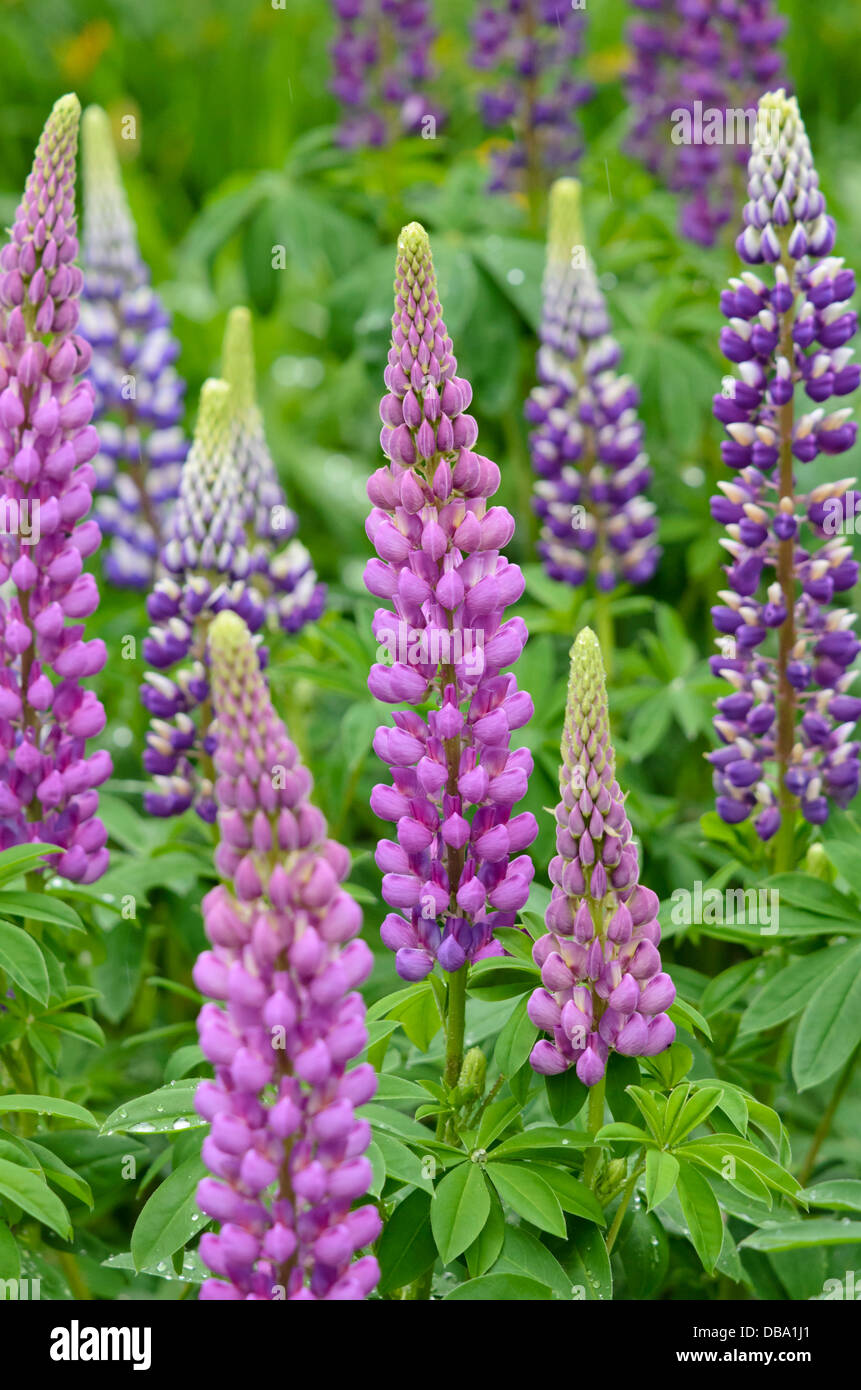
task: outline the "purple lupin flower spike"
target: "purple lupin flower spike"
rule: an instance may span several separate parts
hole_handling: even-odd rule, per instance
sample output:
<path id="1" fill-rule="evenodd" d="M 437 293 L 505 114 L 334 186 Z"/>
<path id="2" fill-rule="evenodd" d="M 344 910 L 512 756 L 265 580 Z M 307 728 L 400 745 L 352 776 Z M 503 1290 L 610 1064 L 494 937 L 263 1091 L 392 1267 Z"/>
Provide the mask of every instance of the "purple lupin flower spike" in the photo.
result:
<path id="1" fill-rule="evenodd" d="M 585 627 L 573 644 L 560 765 L 560 803 L 556 806 L 557 854 L 549 865 L 553 889 L 545 920 L 549 933 L 536 941 L 533 954 L 545 987 L 534 991 L 527 1008 L 533 1024 L 554 1036 L 536 1043 L 529 1060 L 537 1072 L 553 1076 L 574 1067 L 580 1080 L 590 1088 L 602 1080 L 610 1050 L 629 1056 L 651 1056 L 666 1049 L 674 1039 L 676 1029 L 666 1012 L 676 995 L 672 980 L 661 968 L 657 894 L 639 884 L 638 856 L 615 771 L 615 756 L 610 734 L 605 677 L 598 639 Z"/>
<path id="2" fill-rule="evenodd" d="M 612 335 L 604 298 L 583 242 L 580 184 L 574 179 L 560 179 L 551 187 L 541 343 L 536 361 L 539 383 L 526 402 L 525 417 L 535 427 L 529 436 L 533 466 L 538 477 L 533 508 L 543 524 L 538 549 L 550 577 L 576 586 L 591 580 L 600 591 L 610 591 L 620 579 L 638 585 L 653 576 L 660 552 L 655 543 L 654 508 L 643 495 L 651 476 L 642 444 L 643 429 L 636 412 L 640 394 L 630 378 L 616 374 L 621 352 Z"/>
<path id="3" fill-rule="evenodd" d="M 582 138 L 576 112 L 592 96 L 592 85 L 575 80 L 573 72 L 582 50 L 586 19 L 583 10 L 573 7 L 569 0 L 500 0 L 494 5 L 482 5 L 472 26 L 474 46 L 470 60 L 477 70 L 495 73 L 493 84 L 480 95 L 482 118 L 490 129 L 510 127 L 515 138 L 492 155 L 493 169 L 490 190 L 525 190 L 532 198 L 553 176 L 575 166 L 583 150 Z"/>
<path id="4" fill-rule="evenodd" d="M 376 612 L 373 633 L 395 663 L 372 666 L 368 688 L 385 703 L 431 707 L 426 715 L 413 708 L 393 714 L 394 726 L 378 729 L 373 747 L 391 770 L 392 784 L 375 786 L 370 803 L 377 816 L 397 824 L 397 840 L 382 839 L 375 855 L 383 877 L 383 897 L 394 910 L 382 925 L 383 941 L 395 952 L 399 975 L 411 981 L 425 977 L 437 959 L 447 972 L 501 948 L 492 940 L 495 927 L 512 925 L 528 894 L 534 867 L 525 852 L 538 831 L 532 813 L 511 814 L 525 793 L 533 763 L 528 749 L 510 750 L 510 735 L 532 718 L 532 700 L 504 670 L 517 661 L 528 634 L 520 617 L 504 621 L 504 611 L 523 591 L 523 574 L 500 553 L 514 532 L 514 520 L 503 506 L 487 506 L 501 479 L 496 464 L 474 452 L 478 426 L 466 412 L 472 395 L 468 382 L 460 377 L 442 316 L 427 233 L 415 222 L 402 229 L 398 244 L 392 340 L 380 413 L 384 423 L 380 442 L 389 462 L 370 477 L 367 490 L 373 506 L 366 529 L 377 554 L 364 571 L 367 589 L 388 604 Z"/>
<path id="5" fill-rule="evenodd" d="M 745 164 L 750 139 L 737 131 L 737 113 L 755 114 L 758 96 L 778 79 L 784 62 L 777 46 L 787 22 L 777 13 L 774 0 L 638 0 L 632 3 L 646 15 L 631 22 L 628 35 L 635 57 L 628 79 L 628 96 L 636 116 L 629 141 L 631 151 L 673 191 L 683 195 L 679 223 L 681 234 L 702 245 L 712 245 L 721 227 L 733 217 L 739 171 Z M 683 121 L 689 121 L 691 138 L 675 143 L 684 133 Z"/>
<path id="6" fill-rule="evenodd" d="M 249 314 L 237 308 L 229 315 L 222 360 L 227 379 L 204 383 L 194 440 L 183 470 L 169 538 L 161 553 L 161 573 L 146 604 L 153 626 L 144 644 L 143 656 L 151 668 L 140 696 L 153 718 L 143 765 L 155 779 L 158 790 L 144 794 L 148 813 L 160 816 L 180 815 L 192 805 L 204 821 L 214 822 L 216 811 L 212 783 L 207 637 L 212 618 L 224 608 L 237 612 L 255 633 L 264 625 L 293 633 L 321 614 L 326 587 L 318 583 L 308 552 L 293 535 L 297 520 L 286 504 L 265 440 L 262 419 L 256 403 Z"/>
<path id="7" fill-rule="evenodd" d="M 345 110 L 338 132 L 339 143 L 348 148 L 385 145 L 400 134 L 435 134 L 437 126 L 444 118 L 442 110 L 426 94 L 434 75 L 429 53 L 436 35 L 432 14 L 432 0 L 331 0 L 339 30 L 330 50 L 333 67 L 330 89 Z"/>
<path id="8" fill-rule="evenodd" d="M 858 325 L 848 301 L 855 289 L 855 277 L 832 252 L 836 228 L 826 209 L 797 102 L 781 90 L 761 98 L 756 134 L 748 167 L 748 201 L 736 250 L 744 261 L 763 268 L 732 280 L 720 303 L 730 322 L 721 332 L 721 351 L 739 370 L 714 400 L 715 413 L 731 437 L 721 445 L 724 462 L 739 473 L 711 502 L 712 516 L 727 526 L 728 587 L 712 612 L 723 654 L 711 658 L 712 670 L 729 681 L 733 692 L 719 701 L 715 726 L 723 746 L 711 756 L 719 815 L 732 824 L 754 815 L 755 830 L 764 841 L 778 835 L 775 861 L 779 869 L 791 868 L 796 810 L 811 824 L 822 824 L 829 814 L 829 800 L 844 808 L 859 789 L 858 743 L 851 738 L 861 701 L 847 692 L 857 672 L 849 669 L 859 650 L 852 612 L 828 604 L 855 584 L 859 571 L 844 533 L 859 507 L 853 478 L 796 493 L 795 469 L 822 454 L 837 455 L 854 445 L 857 429 L 849 409 L 826 410 L 829 398 L 853 392 L 861 377 L 848 344 Z M 796 389 L 803 390 L 814 406 L 796 415 Z"/>
<path id="9" fill-rule="evenodd" d="M 198 1020 L 201 1049 L 215 1068 L 215 1080 L 197 1087 L 195 1108 L 212 1126 L 201 1153 L 212 1175 L 197 1187 L 200 1210 L 221 1224 L 219 1232 L 202 1235 L 199 1254 L 216 1276 L 201 1288 L 202 1300 L 364 1300 L 380 1275 L 373 1255 L 353 1261 L 354 1254 L 378 1238 L 382 1224 L 375 1206 L 350 1207 L 368 1191 L 373 1172 L 366 1156 L 371 1127 L 353 1109 L 373 1097 L 377 1080 L 370 1064 L 346 1069 L 366 1044 L 365 1007 L 356 987 L 368 977 L 373 961 L 371 950 L 358 938 L 362 911 L 340 884 L 349 871 L 349 852 L 326 836 L 325 820 L 308 799 L 312 782 L 272 705 L 252 636 L 238 614 L 225 610 L 211 623 L 210 644 L 219 840 L 215 864 L 224 882 L 207 894 L 202 907 L 210 948 L 197 959 L 193 979 L 202 993 L 227 1005 L 204 1004 Z"/>
<path id="10" fill-rule="evenodd" d="M 64 849 L 53 865 L 59 874 L 81 883 L 93 883 L 107 868 L 106 829 L 97 817 L 98 787 L 112 772 L 107 751 L 86 755 L 86 740 L 102 732 L 106 719 L 100 701 L 81 682 L 104 667 L 107 649 L 100 639 L 85 642 L 83 621 L 97 609 L 100 595 L 92 575 L 82 573 L 84 560 L 98 549 L 101 537 L 97 521 L 84 520 L 92 504 L 98 436 L 91 424 L 93 388 L 79 379 L 90 363 L 90 346 L 76 333 L 82 274 L 76 266 L 75 164 L 80 104 L 72 93 L 57 101 L 42 133 L 7 245 L 0 256 L 0 584 L 10 583 L 0 602 L 0 849 L 29 842 L 48 842 Z"/>
<path id="11" fill-rule="evenodd" d="M 112 538 L 102 561 L 107 579 L 121 587 L 145 588 L 151 584 L 188 445 L 182 426 L 185 384 L 172 367 L 180 348 L 170 329 L 170 319 L 149 282 L 149 272 L 139 253 L 136 232 L 124 191 L 109 118 L 100 107 L 87 108 L 82 123 L 84 207 L 82 333 L 94 350 L 89 375 L 95 389 L 95 418 L 99 424 L 100 450 L 95 462 L 99 492 L 95 512 L 104 533 Z"/>

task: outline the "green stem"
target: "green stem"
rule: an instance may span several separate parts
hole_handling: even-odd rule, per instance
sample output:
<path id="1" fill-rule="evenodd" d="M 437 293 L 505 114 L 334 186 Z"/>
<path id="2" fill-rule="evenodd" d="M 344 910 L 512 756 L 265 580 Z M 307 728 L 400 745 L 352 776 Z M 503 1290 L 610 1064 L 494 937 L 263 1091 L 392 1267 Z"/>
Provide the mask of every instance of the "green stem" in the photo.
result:
<path id="1" fill-rule="evenodd" d="M 449 977 L 446 1013 L 446 1042 L 444 1080 L 446 1086 L 452 1088 L 456 1086 L 459 1079 L 463 1060 L 466 1012 L 466 991 L 469 966 L 465 964 Z"/>
<path id="2" fill-rule="evenodd" d="M 830 1101 L 816 1130 L 799 1175 L 799 1180 L 803 1186 L 806 1186 L 815 1165 L 819 1151 L 830 1130 L 835 1114 L 851 1080 L 855 1066 L 861 1053 L 860 1045 L 850 1056 L 840 1076 Z"/>
<path id="3" fill-rule="evenodd" d="M 606 1242 L 608 1254 L 612 1251 L 614 1245 L 635 1189 L 638 1180 L 644 1170 L 643 1162 L 638 1161 L 624 1189 L 621 1200 L 608 1234 Z"/>
<path id="4" fill-rule="evenodd" d="M 595 596 L 594 603 L 596 634 L 600 644 L 608 682 L 612 674 L 614 648 L 614 629 L 611 605 L 610 594 L 601 590 L 597 590 Z"/>
<path id="5" fill-rule="evenodd" d="M 594 1137 L 602 1127 L 604 1122 L 604 1110 L 606 1079 L 606 1073 L 589 1091 L 587 1115 L 587 1127 L 590 1134 Z M 600 1146 L 593 1146 L 587 1150 L 585 1158 L 583 1179 L 587 1185 L 593 1186 L 596 1171 L 602 1152 Z"/>

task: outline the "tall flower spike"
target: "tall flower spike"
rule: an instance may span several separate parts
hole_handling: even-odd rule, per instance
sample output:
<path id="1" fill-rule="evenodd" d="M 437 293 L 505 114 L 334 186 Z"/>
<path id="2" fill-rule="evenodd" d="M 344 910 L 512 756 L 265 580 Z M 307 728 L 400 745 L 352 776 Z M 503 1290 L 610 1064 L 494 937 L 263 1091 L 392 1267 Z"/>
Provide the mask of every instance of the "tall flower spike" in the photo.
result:
<path id="1" fill-rule="evenodd" d="M 370 974 L 373 954 L 360 938 L 361 911 L 340 884 L 349 871 L 349 854 L 327 836 L 324 818 L 308 799 L 312 782 L 272 705 L 251 634 L 239 616 L 227 610 L 212 621 L 210 645 L 219 831 L 216 866 L 224 882 L 207 894 L 202 907 L 210 949 L 198 957 L 193 978 L 201 993 L 226 1004 L 205 1003 L 197 1020 L 202 1050 L 215 1068 L 215 1080 L 198 1086 L 195 1102 L 198 1113 L 212 1124 L 201 1155 L 212 1175 L 198 1185 L 198 1205 L 221 1229 L 201 1236 L 200 1256 L 217 1277 L 202 1284 L 203 1300 L 362 1300 L 374 1287 L 380 1274 L 374 1257 L 351 1258 L 379 1236 L 381 1225 L 375 1206 L 351 1207 L 370 1187 L 369 1125 L 353 1113 L 376 1092 L 376 1076 L 368 1063 L 346 1070 L 367 1043 L 362 997 L 355 990 Z"/>
<path id="2" fill-rule="evenodd" d="M 537 1042 L 529 1059 L 536 1072 L 555 1075 L 575 1066 L 578 1078 L 589 1087 L 602 1080 L 610 1050 L 629 1056 L 651 1056 L 667 1048 L 675 1037 L 675 1027 L 666 1012 L 676 995 L 672 980 L 661 968 L 657 894 L 639 884 L 638 856 L 615 771 L 615 756 L 610 734 L 605 676 L 598 638 L 585 627 L 572 645 L 570 676 L 561 751 L 560 802 L 556 807 L 557 853 L 549 866 L 553 889 L 545 919 L 549 934 L 536 941 L 533 954 L 545 987 L 534 991 L 527 1010 L 534 1024 L 554 1037 Z"/>
<path id="3" fill-rule="evenodd" d="M 583 238 L 580 183 L 570 178 L 556 181 L 551 189 L 541 342 L 536 360 L 539 385 L 530 393 L 524 413 L 533 427 L 530 438 L 533 467 L 538 476 L 533 506 L 542 523 L 539 552 L 550 577 L 576 586 L 591 579 L 599 590 L 611 590 L 620 579 L 639 585 L 653 575 L 660 553 L 655 543 L 654 507 L 642 496 L 652 476 L 642 446 L 642 426 L 637 414 L 639 390 L 629 377 L 616 374 L 621 349 L 611 335 L 608 312 Z"/>
<path id="4" fill-rule="evenodd" d="M 481 94 L 480 103 L 484 123 L 492 129 L 510 128 L 515 138 L 494 152 L 490 191 L 513 190 L 531 192 L 544 187 L 554 175 L 575 165 L 583 150 L 582 138 L 576 111 L 592 96 L 592 84 L 576 81 L 572 74 L 582 51 L 586 19 L 583 11 L 572 6 L 569 0 L 500 0 L 495 4 L 481 7 L 472 26 L 474 46 L 470 61 L 477 70 L 495 72 L 495 83 Z"/>
<path id="5" fill-rule="evenodd" d="M 719 815 L 731 824 L 753 816 L 758 836 L 767 841 L 779 831 L 777 866 L 789 868 L 796 808 L 812 824 L 822 824 L 829 814 L 829 799 L 844 808 L 857 792 L 859 744 L 851 735 L 861 711 L 861 699 L 847 693 L 857 672 L 849 669 L 860 648 L 853 631 L 855 615 L 845 608 L 829 608 L 832 598 L 854 586 L 859 572 L 845 535 L 859 506 L 853 477 L 796 493 L 795 466 L 850 449 L 858 433 L 849 409 L 827 410 L 828 398 L 852 393 L 861 380 L 849 343 L 858 325 L 848 302 L 855 289 L 855 277 L 832 252 L 836 229 L 826 210 L 797 101 L 780 91 L 763 96 L 748 171 L 749 198 L 736 248 L 744 261 L 763 268 L 732 279 L 720 302 L 730 324 L 721 331 L 721 351 L 739 369 L 714 399 L 715 414 L 731 437 L 721 445 L 724 462 L 739 473 L 711 501 L 712 516 L 726 526 L 727 588 L 712 611 L 721 655 L 711 658 L 712 671 L 725 677 L 733 692 L 717 702 L 715 725 L 722 746 L 711 755 Z M 796 414 L 796 396 L 802 390 L 813 406 Z"/>
<path id="6" fill-rule="evenodd" d="M 394 664 L 372 666 L 368 688 L 387 704 L 431 705 L 426 715 L 414 708 L 394 713 L 394 726 L 378 728 L 373 747 L 391 770 L 392 784 L 375 786 L 370 805 L 380 818 L 397 824 L 397 840 L 382 839 L 375 856 L 383 877 L 383 897 L 394 910 L 381 926 L 384 943 L 397 952 L 396 967 L 403 978 L 414 981 L 428 974 L 437 958 L 447 972 L 501 948 L 492 940 L 495 927 L 511 925 L 527 897 L 534 869 L 526 851 L 538 830 L 532 813 L 511 814 L 525 793 L 533 763 L 528 749 L 510 750 L 510 735 L 532 718 L 532 700 L 504 670 L 517 661 L 528 634 L 521 618 L 504 619 L 504 611 L 523 591 L 523 574 L 500 553 L 514 532 L 514 520 L 504 507 L 487 505 L 501 481 L 498 466 L 474 451 L 478 425 L 466 411 L 473 392 L 460 376 L 442 317 L 428 236 L 418 223 L 403 228 L 398 242 L 392 339 L 381 406 L 381 445 L 389 461 L 369 478 L 368 493 L 373 506 L 366 529 L 378 557 L 368 563 L 364 580 L 370 592 L 390 605 L 377 610 L 373 624 L 376 641 L 385 647 Z"/>
<path id="7" fill-rule="evenodd" d="M 76 332 L 82 276 L 76 265 L 75 164 L 80 105 L 72 93 L 56 102 L 42 134 L 8 243 L 0 253 L 0 582 L 4 587 L 0 607 L 0 849 L 27 842 L 47 842 L 63 847 L 54 867 L 63 876 L 88 884 L 107 868 L 106 831 L 97 817 L 98 787 L 112 772 L 107 751 L 86 755 L 86 740 L 102 732 L 106 718 L 99 700 L 81 682 L 104 667 L 107 649 L 100 639 L 85 642 L 83 621 L 97 609 L 100 596 L 93 576 L 83 573 L 83 561 L 98 549 L 101 537 L 97 521 L 84 520 L 92 504 L 98 436 L 90 423 L 93 407 L 93 386 L 79 379 L 90 363 L 90 347 Z"/>
<path id="8" fill-rule="evenodd" d="M 109 118 L 100 107 L 86 109 L 82 124 L 84 208 L 82 334 L 94 349 L 89 375 L 96 392 L 95 418 L 99 423 L 100 449 L 95 461 L 99 493 L 95 511 L 104 532 L 112 538 L 103 561 L 106 578 L 119 586 L 145 588 L 151 583 L 188 444 L 181 425 L 185 384 L 172 367 L 180 348 L 170 329 L 170 319 L 149 282 L 149 272 L 139 253 L 136 232 L 124 191 Z"/>
<path id="9" fill-rule="evenodd" d="M 288 505 L 265 439 L 263 419 L 256 400 L 254 361 L 250 311 L 238 306 L 230 311 L 225 332 L 222 362 L 223 377 L 231 387 L 236 438 L 235 462 L 241 478 L 246 510 L 245 533 L 253 573 L 266 596 L 267 621 L 291 633 L 320 616 L 325 603 L 326 587 L 318 582 L 308 550 L 295 538 L 298 525 L 297 517 Z"/>
<path id="10" fill-rule="evenodd" d="M 738 170 L 745 162 L 750 138 L 737 127 L 742 117 L 754 117 L 758 96 L 778 78 L 784 63 L 776 46 L 786 28 L 773 0 L 682 0 L 632 0 L 645 15 L 632 21 L 628 35 L 635 57 L 628 79 L 628 95 L 636 116 L 630 139 L 630 150 L 673 191 L 683 194 L 679 231 L 698 244 L 711 245 L 722 226 L 733 217 Z"/>
<path id="11" fill-rule="evenodd" d="M 433 24 L 433 0 L 331 0 L 339 30 L 330 50 L 333 66 L 330 89 L 345 109 L 338 133 L 339 142 L 347 148 L 384 145 L 399 135 L 427 131 L 426 121 L 432 120 L 434 133 L 444 114 L 426 93 L 435 73 L 429 56 L 436 33 Z"/>

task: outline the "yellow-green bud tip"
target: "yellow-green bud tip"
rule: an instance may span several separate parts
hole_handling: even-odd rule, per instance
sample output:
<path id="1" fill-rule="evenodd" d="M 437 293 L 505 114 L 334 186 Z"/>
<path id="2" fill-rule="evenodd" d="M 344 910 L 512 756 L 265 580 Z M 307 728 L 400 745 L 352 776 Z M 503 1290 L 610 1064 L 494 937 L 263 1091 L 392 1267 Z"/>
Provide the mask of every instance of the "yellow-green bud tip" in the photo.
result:
<path id="1" fill-rule="evenodd" d="M 582 190 L 580 182 L 572 177 L 555 180 L 550 190 L 548 224 L 548 252 L 554 258 L 572 264 L 574 247 L 585 246 L 582 215 Z"/>
<path id="2" fill-rule="evenodd" d="M 423 226 L 417 222 L 412 222 L 402 228 L 398 240 L 398 254 L 406 254 L 414 258 L 422 258 L 430 255 L 430 243 L 428 235 Z"/>
<path id="3" fill-rule="evenodd" d="M 221 659 L 235 656 L 246 646 L 251 644 L 251 635 L 245 621 L 235 612 L 224 609 L 214 618 L 209 629 L 208 636 L 211 654 Z"/>
<path id="4" fill-rule="evenodd" d="M 205 381 L 201 389 L 198 414 L 194 439 L 210 445 L 225 436 L 230 428 L 232 407 L 232 395 L 230 386 L 225 380 L 210 378 Z"/>
<path id="5" fill-rule="evenodd" d="M 91 105 L 84 110 L 81 122 L 84 178 L 88 181 L 101 182 L 109 180 L 118 184 L 121 180 L 119 162 L 110 119 L 107 113 L 98 105 Z"/>
<path id="6" fill-rule="evenodd" d="M 222 375 L 234 393 L 234 405 L 239 410 L 249 409 L 256 400 L 255 375 L 251 313 L 246 306 L 236 306 L 229 312 L 224 334 L 222 354 Z"/>

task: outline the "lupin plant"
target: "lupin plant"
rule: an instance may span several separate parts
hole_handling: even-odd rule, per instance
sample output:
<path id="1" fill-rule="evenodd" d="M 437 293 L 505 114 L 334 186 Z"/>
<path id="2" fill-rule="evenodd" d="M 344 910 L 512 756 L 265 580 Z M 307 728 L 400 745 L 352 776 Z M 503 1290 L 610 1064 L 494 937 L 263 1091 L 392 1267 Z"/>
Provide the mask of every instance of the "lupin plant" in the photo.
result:
<path id="1" fill-rule="evenodd" d="M 493 152 L 490 191 L 513 190 L 526 193 L 534 210 L 551 178 L 575 166 L 582 152 L 582 138 L 576 112 L 592 94 L 591 84 L 575 79 L 575 62 L 581 55 L 586 19 L 583 6 L 569 4 L 569 0 L 498 0 L 497 4 L 481 6 L 472 26 L 473 46 L 471 61 L 476 70 L 494 73 L 494 83 L 480 94 L 481 117 L 490 129 L 511 128 L 515 139 Z"/>
<path id="2" fill-rule="evenodd" d="M 90 363 L 90 348 L 77 331 L 82 275 L 77 265 L 75 183 L 80 104 L 72 93 L 56 103 L 45 126 L 7 244 L 0 253 L 0 467 L 3 525 L 0 534 L 0 644 L 3 668 L 0 687 L 0 849 L 36 841 L 61 847 L 53 862 L 58 874 L 81 883 L 93 883 L 107 868 L 106 829 L 97 816 L 99 786 L 111 773 L 111 758 L 105 750 L 87 755 L 87 742 L 105 726 L 104 707 L 83 680 L 100 672 L 107 658 L 102 639 L 85 640 L 85 622 L 98 609 L 99 593 L 94 577 L 83 572 L 84 561 L 99 549 L 99 523 L 85 519 L 92 505 L 98 437 L 92 425 L 93 387 L 81 378 Z"/>
<path id="3" fill-rule="evenodd" d="M 197 960 L 193 979 L 202 993 L 227 1005 L 204 1004 L 197 1022 L 202 1050 L 215 1069 L 215 1080 L 201 1082 L 194 1101 L 199 1114 L 212 1123 L 201 1154 L 212 1175 L 198 1185 L 200 1210 L 220 1223 L 219 1232 L 201 1236 L 201 1258 L 217 1277 L 202 1283 L 203 1300 L 362 1300 L 374 1288 L 380 1271 L 372 1255 L 353 1261 L 353 1254 L 377 1240 L 382 1222 L 374 1205 L 350 1208 L 368 1189 L 373 1171 L 365 1153 L 371 1136 L 368 1121 L 356 1118 L 353 1107 L 373 1097 L 377 1077 L 368 1063 L 346 1070 L 367 1043 L 363 1003 L 356 989 L 370 974 L 373 953 L 358 936 L 362 911 L 342 886 L 351 858 L 341 844 L 327 838 L 324 818 L 309 800 L 312 780 L 272 705 L 252 635 L 237 613 L 224 609 L 212 622 L 209 641 L 219 838 L 215 863 L 223 882 L 208 893 L 202 905 L 210 947 Z"/>
<path id="4" fill-rule="evenodd" d="M 679 233 L 700 244 L 712 245 L 722 227 L 733 219 L 739 172 L 744 166 L 749 140 L 736 134 L 736 119 L 754 113 L 758 97 L 779 78 L 784 62 L 777 46 L 786 26 L 773 0 L 663 0 L 632 0 L 638 10 L 646 12 L 631 23 L 628 35 L 635 57 L 628 79 L 628 94 L 635 115 L 629 144 L 633 153 L 673 191 L 682 194 Z"/>
<path id="5" fill-rule="evenodd" d="M 383 896 L 393 910 L 381 926 L 384 943 L 396 952 L 397 971 L 405 980 L 422 980 L 438 962 L 450 976 L 448 1080 L 457 1081 L 463 1040 L 463 1013 L 468 963 L 501 949 L 494 939 L 495 927 L 511 925 L 527 899 L 534 868 L 526 851 L 538 832 L 532 813 L 511 814 L 525 793 L 533 762 L 528 749 L 510 750 L 510 737 L 532 718 L 532 700 L 506 669 L 517 662 L 528 634 L 520 617 L 505 619 L 505 610 L 523 591 L 522 571 L 501 553 L 514 531 L 514 520 L 504 507 L 487 505 L 501 482 L 498 466 L 474 450 L 479 430 L 468 409 L 473 392 L 460 376 L 442 315 L 428 235 L 418 223 L 403 228 L 398 241 L 392 338 L 381 406 L 381 444 L 388 461 L 371 476 L 367 487 L 372 506 L 366 530 L 377 554 L 364 571 L 367 589 L 387 604 L 374 615 L 374 635 L 393 663 L 373 665 L 368 684 L 373 695 L 389 704 L 408 704 L 377 732 L 373 748 L 391 771 L 392 783 L 375 786 L 370 802 L 376 815 L 397 825 L 397 840 L 382 839 L 375 855 L 383 876 Z"/>
<path id="6" fill-rule="evenodd" d="M 611 738 L 605 677 L 599 641 L 589 628 L 582 629 L 573 645 L 561 751 L 560 800 L 555 810 L 557 853 L 549 866 L 553 889 L 546 915 L 547 934 L 536 941 L 533 953 L 544 985 L 533 993 L 527 1011 L 538 1029 L 553 1033 L 553 1041 L 539 1040 L 530 1054 L 534 1070 L 552 1076 L 575 1067 L 578 1078 L 589 1088 L 603 1082 L 610 1051 L 627 1056 L 654 1056 L 671 1045 L 676 1029 L 666 1012 L 676 996 L 673 981 L 661 968 L 657 894 L 640 884 L 638 855 L 615 770 L 615 754 Z"/>
<path id="7" fill-rule="evenodd" d="M 815 826 L 827 820 L 830 802 L 844 808 L 859 789 L 858 742 L 851 737 L 861 704 L 850 692 L 859 645 L 853 631 L 854 614 L 830 602 L 855 584 L 859 570 L 844 532 L 857 507 L 852 478 L 797 491 L 796 471 L 821 455 L 837 456 L 854 445 L 857 429 L 848 408 L 827 411 L 828 398 L 853 392 L 861 376 L 849 346 L 858 318 L 847 303 L 855 288 L 854 274 L 834 255 L 835 224 L 827 212 L 797 101 L 780 90 L 762 96 L 748 171 L 748 200 L 736 248 L 743 261 L 762 270 L 744 272 L 721 297 L 729 323 L 721 332 L 721 349 L 739 372 L 714 399 L 715 414 L 731 437 L 721 445 L 725 464 L 739 471 L 712 501 L 712 516 L 727 526 L 728 587 L 712 612 L 722 651 L 710 665 L 731 684 L 733 693 L 719 700 L 715 726 L 723 746 L 711 754 L 719 815 L 732 825 L 751 818 L 761 840 L 775 839 L 775 864 L 782 871 L 793 866 L 796 813 Z M 813 408 L 801 407 L 802 392 Z"/>
<path id="8" fill-rule="evenodd" d="M 255 398 L 249 315 L 241 308 L 228 318 L 223 364 L 228 380 L 211 380 L 203 386 L 195 437 L 183 471 L 169 539 L 161 552 L 161 573 L 146 606 L 153 624 L 142 654 L 151 668 L 140 698 L 153 716 L 143 763 L 155 779 L 157 790 L 145 794 L 148 813 L 161 816 L 179 815 L 193 805 L 203 820 L 212 823 L 216 809 L 212 794 L 210 707 L 207 671 L 207 636 L 212 617 L 224 607 L 239 613 L 255 634 L 264 626 L 293 633 L 320 614 L 326 593 L 314 573 L 307 550 L 293 536 L 297 520 L 286 504 L 265 439 L 262 420 Z"/>
<path id="9" fill-rule="evenodd" d="M 99 426 L 100 449 L 95 461 L 99 494 L 95 513 L 109 541 L 102 559 L 106 579 L 121 587 L 147 588 L 151 585 L 188 446 L 182 425 L 185 384 L 173 367 L 180 348 L 170 329 L 170 318 L 150 283 L 149 271 L 139 252 L 136 231 L 124 189 L 109 117 L 100 107 L 88 107 L 82 122 L 84 221 L 82 260 L 84 272 L 81 331 L 94 351 L 88 375 L 95 389 L 95 418 Z"/>
<path id="10" fill-rule="evenodd" d="M 337 132 L 339 141 L 344 147 L 383 146 L 401 134 L 421 132 L 423 124 L 430 118 L 434 135 L 443 113 L 426 93 L 434 74 L 429 54 L 435 37 L 432 0 L 331 0 L 339 31 L 329 50 L 334 70 L 329 87 L 345 110 Z"/>
<path id="11" fill-rule="evenodd" d="M 551 188 L 540 347 L 536 358 L 538 381 L 526 403 L 533 468 L 538 476 L 533 506 L 542 524 L 538 550 L 550 577 L 574 585 L 590 583 L 600 593 L 607 593 L 621 580 L 640 585 L 653 575 L 660 552 L 655 543 L 654 508 L 644 495 L 651 476 L 643 446 L 643 429 L 637 413 L 640 392 L 629 377 L 616 373 L 622 352 L 613 337 L 605 300 L 584 243 L 580 182 L 569 178 L 557 180 Z"/>

